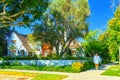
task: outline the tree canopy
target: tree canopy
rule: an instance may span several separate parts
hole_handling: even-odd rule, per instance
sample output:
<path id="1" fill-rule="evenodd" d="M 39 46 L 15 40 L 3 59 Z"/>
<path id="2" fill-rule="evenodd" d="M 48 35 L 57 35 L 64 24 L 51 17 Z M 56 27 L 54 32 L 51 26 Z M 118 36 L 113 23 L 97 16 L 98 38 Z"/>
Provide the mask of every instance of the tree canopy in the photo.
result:
<path id="1" fill-rule="evenodd" d="M 6 55 L 7 51 L 7 44 L 6 37 L 10 36 L 10 34 L 12 30 L 11 31 L 9 27 L 4 27 L 6 28 L 0 28 L 0 56 L 5 55 Z"/>
<path id="2" fill-rule="evenodd" d="M 88 30 L 88 25 L 86 21 L 86 20 L 90 13 L 88 2 L 87 0 L 74 0 L 76 1 L 70 0 L 53 0 L 53 1 L 49 7 L 48 6 L 48 11 L 45 13 L 44 14 L 42 19 L 41 20 L 41 24 L 39 24 L 35 25 L 34 31 L 34 35 L 36 39 L 36 40 L 40 40 L 44 43 L 50 43 L 50 45 L 54 46 L 56 49 L 56 53 L 61 56 L 62 56 L 69 47 L 70 43 L 74 40 L 79 37 L 84 37 L 86 34 Z M 61 46 L 61 50 L 60 48 Z"/>
<path id="3" fill-rule="evenodd" d="M 40 18 L 40 17 L 46 9 L 48 7 L 49 3 L 49 1 L 47 0 L 0 0 L 0 28 L 2 27 L 17 26 L 26 26 L 31 23 L 28 22 L 32 22 L 30 21 L 36 19 Z"/>
<path id="4" fill-rule="evenodd" d="M 120 6 L 118 6 L 114 14 L 114 17 L 108 21 L 108 28 L 104 34 L 102 34 L 102 39 L 106 39 L 106 42 L 109 47 L 109 52 L 112 60 L 117 60 L 118 58 L 118 54 L 119 52 L 118 48 L 120 45 Z"/>

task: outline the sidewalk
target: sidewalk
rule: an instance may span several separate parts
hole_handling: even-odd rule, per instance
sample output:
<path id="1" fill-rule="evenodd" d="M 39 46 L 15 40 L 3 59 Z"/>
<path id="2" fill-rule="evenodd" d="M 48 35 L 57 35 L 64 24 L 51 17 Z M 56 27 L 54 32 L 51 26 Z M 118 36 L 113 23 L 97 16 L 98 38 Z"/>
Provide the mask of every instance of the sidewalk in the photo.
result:
<path id="1" fill-rule="evenodd" d="M 75 75 L 69 77 L 65 79 L 62 80 L 120 80 L 120 77 L 107 76 L 101 75 L 107 68 L 108 70 L 110 66 L 115 65 L 113 64 L 107 64 L 109 65 L 104 65 L 99 68 L 99 70 L 92 69 L 84 72 L 79 73 Z"/>
<path id="2" fill-rule="evenodd" d="M 102 73 L 111 66 L 115 64 L 107 64 L 109 65 L 104 65 L 99 68 L 99 70 L 97 70 L 93 69 L 89 70 L 79 73 L 73 73 L 59 72 L 55 72 L 41 71 L 36 71 L 32 70 L 34 71 L 28 70 L 23 70 L 9 69 L 1 69 L 7 71 L 12 71 L 25 72 L 38 73 L 52 74 L 58 74 L 63 75 L 67 75 L 68 77 L 62 80 L 120 80 L 120 77 L 106 76 L 101 75 L 101 73 Z"/>

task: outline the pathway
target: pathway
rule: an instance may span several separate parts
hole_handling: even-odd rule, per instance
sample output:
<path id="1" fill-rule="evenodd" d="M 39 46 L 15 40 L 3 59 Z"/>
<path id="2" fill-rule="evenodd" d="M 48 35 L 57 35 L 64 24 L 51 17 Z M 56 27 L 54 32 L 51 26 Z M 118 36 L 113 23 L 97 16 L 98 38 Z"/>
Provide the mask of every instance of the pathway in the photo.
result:
<path id="1" fill-rule="evenodd" d="M 120 80 L 120 77 L 106 76 L 101 75 L 107 68 L 108 70 L 110 66 L 115 64 L 107 64 L 109 65 L 104 65 L 99 68 L 99 70 L 92 69 L 84 72 L 79 73 L 75 75 L 69 77 L 65 79 L 62 80 Z"/>

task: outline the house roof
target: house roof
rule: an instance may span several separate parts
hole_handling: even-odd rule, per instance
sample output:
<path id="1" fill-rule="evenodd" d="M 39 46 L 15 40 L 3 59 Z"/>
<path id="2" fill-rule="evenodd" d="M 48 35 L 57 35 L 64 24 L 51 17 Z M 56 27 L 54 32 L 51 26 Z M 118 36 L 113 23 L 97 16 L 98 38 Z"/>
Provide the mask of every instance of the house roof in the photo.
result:
<path id="1" fill-rule="evenodd" d="M 28 43 L 29 39 L 28 41 L 27 35 L 25 35 L 15 32 L 16 34 L 23 44 L 23 45 L 26 49 L 28 52 L 33 52 L 34 51 Z"/>
<path id="2" fill-rule="evenodd" d="M 69 48 L 72 49 L 74 49 L 81 46 L 80 45 L 78 42 L 74 42 L 76 43 L 70 44 Z"/>

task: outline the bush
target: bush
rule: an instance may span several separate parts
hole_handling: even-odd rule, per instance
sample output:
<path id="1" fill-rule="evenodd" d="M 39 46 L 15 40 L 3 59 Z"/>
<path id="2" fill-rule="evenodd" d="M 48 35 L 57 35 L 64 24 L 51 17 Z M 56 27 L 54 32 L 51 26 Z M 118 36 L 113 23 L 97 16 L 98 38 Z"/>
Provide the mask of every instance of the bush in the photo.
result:
<path id="1" fill-rule="evenodd" d="M 72 65 L 72 69 L 73 69 L 78 72 L 82 71 L 83 67 L 83 63 L 79 62 L 74 62 Z"/>
<path id="2" fill-rule="evenodd" d="M 83 70 L 87 70 L 93 68 L 94 68 L 94 63 L 92 61 L 88 61 L 88 62 L 83 63 Z"/>
<path id="3" fill-rule="evenodd" d="M 2 65 L 6 66 L 4 65 L 10 65 L 10 62 L 8 61 L 3 61 L 2 64 Z"/>
<path id="4" fill-rule="evenodd" d="M 51 71 L 64 72 L 72 72 L 76 73 L 86 70 L 93 68 L 94 66 L 92 62 L 87 62 L 83 63 L 79 62 L 75 62 L 70 66 L 37 66 L 31 65 L 33 66 L 24 65 L 20 66 L 22 65 L 18 62 L 14 62 L 14 63 L 10 65 L 10 63 L 9 62 L 5 62 L 7 63 L 3 63 L 6 65 L 1 65 L 0 68 L 9 69 L 15 69 L 28 70 L 32 70 L 45 71 Z"/>
<path id="5" fill-rule="evenodd" d="M 17 57 L 6 56 L 2 58 L 5 60 L 31 60 L 36 59 L 34 60 L 38 59 L 36 55 L 34 56 L 28 56 L 22 57 L 16 56 Z"/>
<path id="6" fill-rule="evenodd" d="M 2 58 L 0 58 L 0 60 L 5 60 Z"/>
<path id="7" fill-rule="evenodd" d="M 17 61 L 11 64 L 13 66 L 17 66 L 21 65 L 21 63 Z"/>

